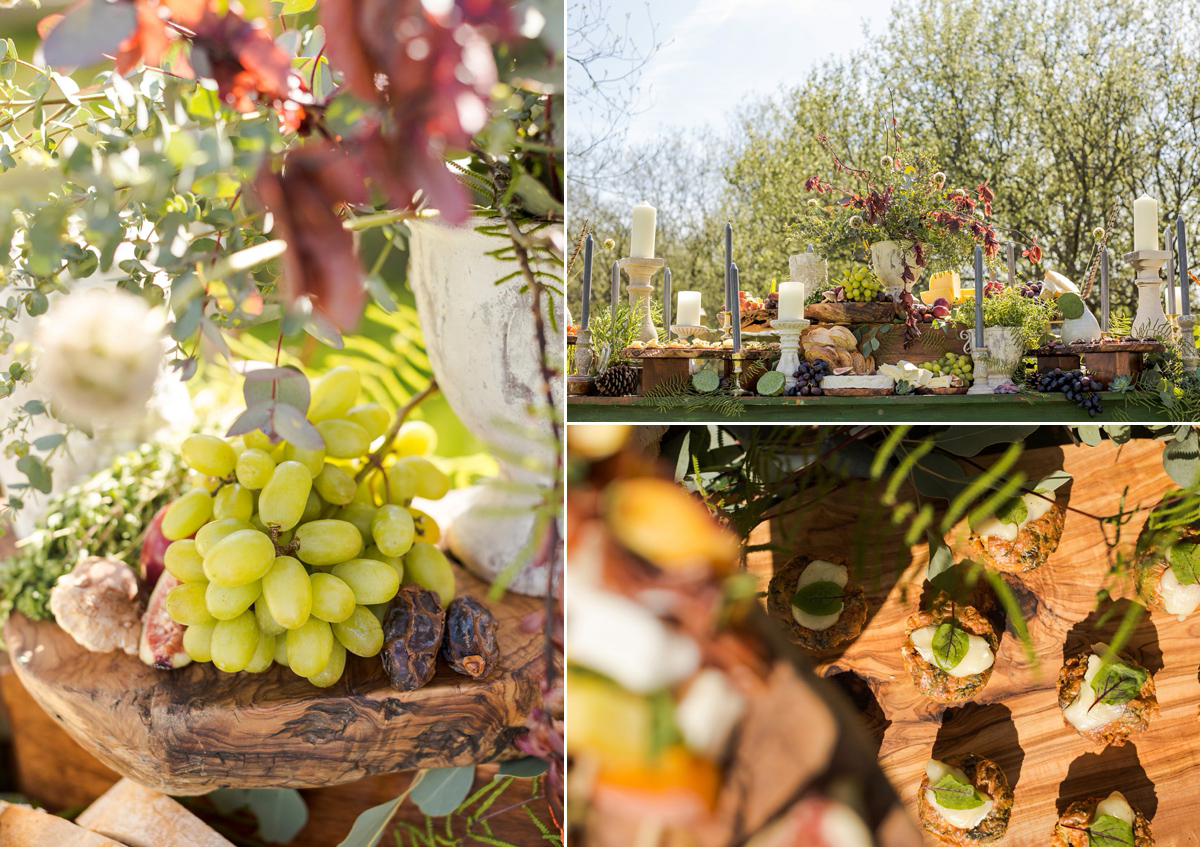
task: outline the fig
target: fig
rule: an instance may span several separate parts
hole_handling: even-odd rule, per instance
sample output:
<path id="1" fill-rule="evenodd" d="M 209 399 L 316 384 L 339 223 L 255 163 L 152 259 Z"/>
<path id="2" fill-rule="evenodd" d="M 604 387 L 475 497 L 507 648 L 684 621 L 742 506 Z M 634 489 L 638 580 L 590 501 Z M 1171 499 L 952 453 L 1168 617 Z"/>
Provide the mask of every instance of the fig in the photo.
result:
<path id="1" fill-rule="evenodd" d="M 161 525 L 168 506 L 164 506 L 155 514 L 145 532 L 139 559 L 139 568 L 141 577 L 149 588 L 154 589 L 164 569 L 164 558 L 166 549 L 172 542 L 163 535 Z"/>
<path id="2" fill-rule="evenodd" d="M 939 307 L 943 307 L 950 310 L 952 304 L 948 299 L 943 297 L 939 297 L 934 300 L 932 306 L 935 308 Z"/>
<path id="3" fill-rule="evenodd" d="M 946 306 L 936 305 L 929 311 L 935 318 L 944 319 L 949 317 L 952 311 Z"/>
<path id="4" fill-rule="evenodd" d="M 844 301 L 846 298 L 845 290 L 844 286 L 838 286 L 833 289 L 837 301 L 840 302 Z"/>
<path id="5" fill-rule="evenodd" d="M 139 658 L 148 665 L 165 670 L 176 669 L 189 664 L 192 660 L 185 651 L 183 641 L 185 627 L 172 619 L 166 610 L 166 596 L 172 589 L 182 583 L 169 572 L 163 572 L 159 578 L 150 597 L 143 621 L 139 650 Z"/>

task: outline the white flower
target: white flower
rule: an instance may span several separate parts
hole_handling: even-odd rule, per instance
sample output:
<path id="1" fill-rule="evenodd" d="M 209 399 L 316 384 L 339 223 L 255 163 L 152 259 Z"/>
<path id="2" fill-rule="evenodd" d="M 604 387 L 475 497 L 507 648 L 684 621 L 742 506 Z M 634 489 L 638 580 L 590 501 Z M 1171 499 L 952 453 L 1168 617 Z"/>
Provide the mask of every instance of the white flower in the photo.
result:
<path id="1" fill-rule="evenodd" d="M 939 188 L 943 187 L 946 181 L 946 176 L 943 172 L 939 172 L 935 173 L 933 178 L 935 186 Z"/>
<path id="2" fill-rule="evenodd" d="M 163 325 L 161 313 L 152 311 L 142 299 L 124 292 L 94 289 L 73 293 L 60 300 L 49 312 L 39 328 L 37 337 L 41 350 L 36 362 L 36 382 L 48 391 L 60 417 L 72 423 L 91 425 L 115 422 L 142 414 L 151 396 L 164 354 L 161 336 Z"/>
<path id="3" fill-rule="evenodd" d="M 1099 240 L 1103 239 L 1106 231 L 1104 227 L 1096 227 L 1092 232 L 1094 239 Z"/>
<path id="4" fill-rule="evenodd" d="M 881 157 L 880 162 L 881 167 L 885 169 L 890 170 L 894 168 L 894 161 L 890 155 L 885 155 Z"/>
<path id="5" fill-rule="evenodd" d="M 849 219 L 849 224 L 852 229 L 857 229 L 861 227 L 862 223 L 862 218 L 856 214 Z"/>
<path id="6" fill-rule="evenodd" d="M 816 208 L 819 204 L 815 198 L 809 198 L 807 201 L 807 206 Z"/>

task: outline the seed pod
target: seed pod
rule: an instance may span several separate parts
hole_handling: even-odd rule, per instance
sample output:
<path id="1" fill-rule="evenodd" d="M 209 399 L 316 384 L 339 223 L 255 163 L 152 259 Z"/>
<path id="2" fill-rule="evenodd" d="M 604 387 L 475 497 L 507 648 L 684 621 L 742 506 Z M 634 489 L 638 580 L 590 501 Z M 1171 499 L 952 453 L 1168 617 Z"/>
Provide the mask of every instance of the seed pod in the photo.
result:
<path id="1" fill-rule="evenodd" d="M 390 604 L 384 622 L 384 644 L 381 652 L 383 664 L 393 687 L 399 690 L 413 690 L 427 684 L 435 673 L 437 656 L 442 640 L 445 622 L 445 613 L 440 604 L 437 594 L 414 584 L 407 584 L 401 588 Z"/>
<path id="2" fill-rule="evenodd" d="M 496 638 L 497 622 L 493 615 L 473 597 L 461 596 L 451 602 L 446 612 L 446 630 L 442 650 L 443 655 L 453 670 L 476 679 L 488 677 L 495 667 L 498 651 Z"/>

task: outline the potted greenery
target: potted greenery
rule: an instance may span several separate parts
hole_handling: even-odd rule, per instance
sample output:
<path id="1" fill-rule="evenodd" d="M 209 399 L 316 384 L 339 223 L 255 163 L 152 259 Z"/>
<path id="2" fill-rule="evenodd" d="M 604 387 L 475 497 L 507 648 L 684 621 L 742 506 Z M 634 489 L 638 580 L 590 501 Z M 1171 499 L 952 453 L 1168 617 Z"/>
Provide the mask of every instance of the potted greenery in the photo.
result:
<path id="1" fill-rule="evenodd" d="M 980 244 L 989 258 L 995 257 L 1001 244 L 990 221 L 994 196 L 986 181 L 975 189 L 947 188 L 945 175 L 925 153 L 901 150 L 897 137 L 892 153 L 880 157 L 878 170 L 848 166 L 836 154 L 824 134 L 819 139 L 831 153 L 836 173 L 860 183 L 857 187 L 845 187 L 815 174 L 804 183 L 808 191 L 830 196 L 828 203 L 814 197 L 807 201 L 808 210 L 791 228 L 798 243 L 811 245 L 826 256 L 846 249 L 866 249 L 872 269 L 885 285 L 888 294 L 897 302 L 929 265 L 935 270 L 957 268 L 968 263 L 974 244 Z"/>
<path id="2" fill-rule="evenodd" d="M 985 293 L 983 304 L 983 325 L 984 345 L 988 352 L 988 368 L 994 373 L 1012 374 L 1025 351 L 1039 347 L 1049 332 L 1050 321 L 1057 316 L 1058 310 L 1053 302 L 1034 297 L 1025 297 L 1017 288 L 1003 287 L 1000 291 Z M 950 320 L 969 329 L 974 330 L 976 313 L 974 300 L 968 300 L 953 311 Z"/>

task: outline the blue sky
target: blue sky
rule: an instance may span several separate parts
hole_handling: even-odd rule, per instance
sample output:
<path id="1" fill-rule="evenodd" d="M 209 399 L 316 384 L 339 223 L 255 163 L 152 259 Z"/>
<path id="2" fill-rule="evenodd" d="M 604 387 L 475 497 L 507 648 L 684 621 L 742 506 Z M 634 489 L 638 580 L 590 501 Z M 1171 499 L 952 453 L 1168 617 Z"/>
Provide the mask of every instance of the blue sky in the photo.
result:
<path id="1" fill-rule="evenodd" d="M 827 56 L 844 54 L 864 44 L 863 22 L 877 33 L 888 21 L 892 0 L 653 0 L 649 8 L 662 48 L 643 72 L 641 84 L 649 89 L 651 106 L 632 126 L 630 141 L 655 138 L 664 126 L 693 127 L 708 123 L 721 129 L 739 103 L 760 98 L 798 81 L 811 67 Z M 640 44 L 649 44 L 646 0 L 609 0 L 610 20 L 631 12 L 631 34 Z"/>

